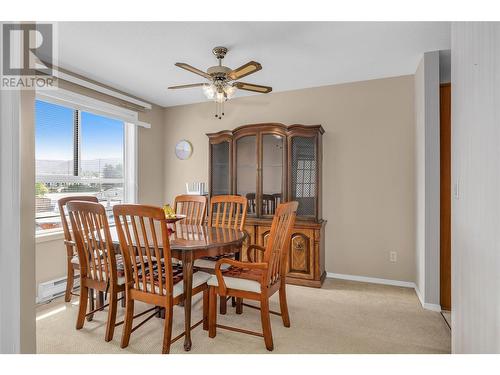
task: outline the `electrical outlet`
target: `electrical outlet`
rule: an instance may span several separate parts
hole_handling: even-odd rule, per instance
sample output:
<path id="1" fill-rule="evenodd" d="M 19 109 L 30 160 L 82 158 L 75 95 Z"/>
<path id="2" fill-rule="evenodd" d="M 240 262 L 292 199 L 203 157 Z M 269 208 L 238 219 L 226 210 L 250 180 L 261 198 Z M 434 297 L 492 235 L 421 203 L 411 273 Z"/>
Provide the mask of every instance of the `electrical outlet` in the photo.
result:
<path id="1" fill-rule="evenodd" d="M 391 251 L 390 254 L 390 262 L 394 262 L 393 263 L 397 262 L 397 252 L 395 251 Z"/>

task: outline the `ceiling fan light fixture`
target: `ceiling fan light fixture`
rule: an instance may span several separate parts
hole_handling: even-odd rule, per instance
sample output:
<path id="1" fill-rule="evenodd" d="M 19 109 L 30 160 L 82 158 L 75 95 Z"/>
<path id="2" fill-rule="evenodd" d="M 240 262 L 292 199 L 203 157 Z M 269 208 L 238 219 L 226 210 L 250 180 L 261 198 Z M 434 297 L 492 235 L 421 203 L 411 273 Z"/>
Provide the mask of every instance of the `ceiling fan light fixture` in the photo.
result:
<path id="1" fill-rule="evenodd" d="M 207 99 L 213 100 L 217 91 L 217 90 L 214 84 L 212 83 L 208 83 L 203 85 L 203 91 Z"/>
<path id="2" fill-rule="evenodd" d="M 217 92 L 215 97 L 215 101 L 218 103 L 222 103 L 226 101 L 225 93 L 223 92 Z"/>
<path id="3" fill-rule="evenodd" d="M 231 85 L 226 85 L 225 89 L 224 90 L 226 94 L 226 98 L 227 100 L 231 99 L 234 95 L 236 91 L 236 87 L 235 87 Z"/>
<path id="4" fill-rule="evenodd" d="M 272 87 L 239 82 L 233 82 L 254 73 L 262 69 L 261 64 L 255 61 L 251 61 L 243 65 L 236 69 L 231 69 L 221 64 L 228 50 L 226 47 L 219 46 L 213 49 L 213 53 L 216 57 L 218 61 L 218 65 L 211 67 L 205 72 L 190 65 L 185 63 L 174 64 L 178 67 L 208 79 L 209 83 L 201 84 L 203 83 L 172 86 L 168 89 L 175 89 L 197 87 L 202 86 L 204 94 L 208 99 L 214 101 L 216 105 L 216 110 L 215 117 L 219 119 L 224 115 L 224 102 L 232 98 L 237 89 L 262 93 L 268 93 L 272 91 Z"/>

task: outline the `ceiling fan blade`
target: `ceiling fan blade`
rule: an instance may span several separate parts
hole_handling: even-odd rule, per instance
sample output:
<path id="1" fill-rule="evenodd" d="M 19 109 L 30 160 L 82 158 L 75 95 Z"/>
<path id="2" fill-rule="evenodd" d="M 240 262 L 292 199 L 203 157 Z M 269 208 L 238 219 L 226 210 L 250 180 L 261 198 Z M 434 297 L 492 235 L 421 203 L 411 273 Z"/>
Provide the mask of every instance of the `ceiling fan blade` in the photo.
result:
<path id="1" fill-rule="evenodd" d="M 235 80 L 239 79 L 256 72 L 262 69 L 262 67 L 260 63 L 253 61 L 251 61 L 247 63 L 238 68 L 231 71 L 228 75 L 228 76 L 231 80 Z"/>
<path id="2" fill-rule="evenodd" d="M 192 84 L 180 85 L 168 87 L 168 89 L 181 89 L 185 88 L 198 87 L 206 85 L 203 83 L 195 83 L 197 84 Z"/>
<path id="3" fill-rule="evenodd" d="M 237 82 L 233 83 L 233 86 L 238 88 L 238 89 L 256 92 L 263 93 L 268 93 L 272 91 L 272 87 L 259 85 L 241 82 Z"/>
<path id="4" fill-rule="evenodd" d="M 209 79 L 213 78 L 210 75 L 205 72 L 194 67 L 188 64 L 182 63 L 175 63 L 175 66 L 179 67 L 186 70 L 199 75 L 205 78 Z"/>

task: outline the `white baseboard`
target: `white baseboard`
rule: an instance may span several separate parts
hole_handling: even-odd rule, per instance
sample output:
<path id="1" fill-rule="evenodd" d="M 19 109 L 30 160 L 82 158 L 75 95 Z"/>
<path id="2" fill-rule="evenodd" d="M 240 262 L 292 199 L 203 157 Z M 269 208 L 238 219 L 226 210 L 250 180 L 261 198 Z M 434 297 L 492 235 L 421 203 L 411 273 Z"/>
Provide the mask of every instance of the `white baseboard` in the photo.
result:
<path id="1" fill-rule="evenodd" d="M 429 310 L 439 312 L 443 311 L 442 310 L 440 305 L 436 304 L 425 303 L 423 300 L 422 295 L 416 285 L 415 288 L 414 287 L 417 296 L 423 308 Z"/>
<path id="2" fill-rule="evenodd" d="M 403 287 L 410 288 L 414 289 L 419 300 L 423 308 L 432 311 L 441 312 L 441 306 L 437 304 L 432 304 L 424 302 L 420 292 L 414 282 L 401 281 L 397 280 L 386 279 L 352 275 L 333 273 L 327 272 L 327 278 L 332 278 L 346 280 L 364 282 L 377 284 L 397 286 Z"/>
<path id="3" fill-rule="evenodd" d="M 333 273 L 328 272 L 327 275 L 328 278 L 333 278 L 347 280 L 363 282 L 379 284 L 397 286 L 411 288 L 415 288 L 415 283 L 411 282 L 395 280 L 386 279 L 352 275 Z"/>

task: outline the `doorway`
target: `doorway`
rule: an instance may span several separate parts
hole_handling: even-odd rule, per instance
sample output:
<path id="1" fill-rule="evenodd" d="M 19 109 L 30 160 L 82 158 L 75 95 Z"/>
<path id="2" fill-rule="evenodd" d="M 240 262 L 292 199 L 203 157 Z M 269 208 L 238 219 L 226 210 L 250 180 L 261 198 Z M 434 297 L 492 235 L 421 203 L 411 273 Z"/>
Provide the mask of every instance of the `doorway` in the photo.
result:
<path id="1" fill-rule="evenodd" d="M 440 302 L 442 310 L 451 311 L 451 83 L 445 83 L 440 85 Z"/>

